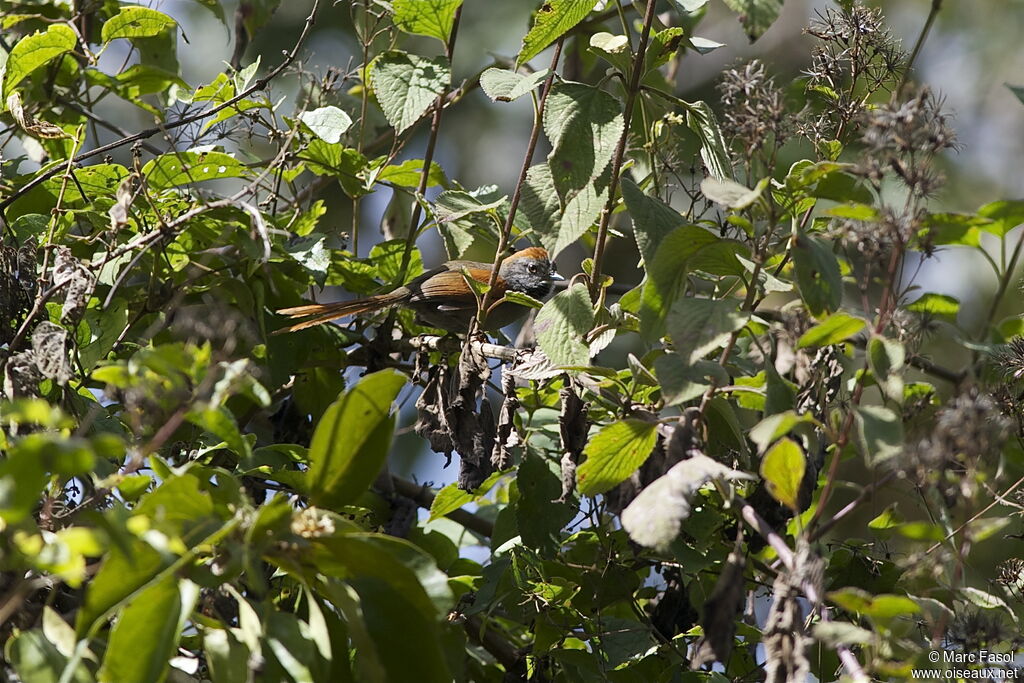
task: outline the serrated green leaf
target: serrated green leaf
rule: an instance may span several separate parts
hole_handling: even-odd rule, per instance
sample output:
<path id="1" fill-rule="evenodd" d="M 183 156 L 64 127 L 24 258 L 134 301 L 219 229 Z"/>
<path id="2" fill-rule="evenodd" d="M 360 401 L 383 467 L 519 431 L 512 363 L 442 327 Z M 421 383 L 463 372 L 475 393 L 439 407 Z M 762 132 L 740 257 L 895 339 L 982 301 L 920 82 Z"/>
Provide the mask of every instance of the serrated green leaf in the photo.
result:
<path id="1" fill-rule="evenodd" d="M 7 57 L 3 78 L 2 96 L 0 96 L 0 109 L 6 110 L 7 99 L 17 85 L 32 72 L 69 51 L 74 49 L 77 43 L 76 32 L 69 26 L 62 23 L 56 23 L 49 26 L 46 31 L 38 32 L 17 41 Z"/>
<path id="2" fill-rule="evenodd" d="M 419 120 L 437 98 L 444 93 L 450 83 L 451 71 L 447 59 L 440 57 L 431 59 L 399 51 L 388 51 L 371 63 L 370 78 L 374 92 L 389 123 L 401 134 Z"/>
<path id="3" fill-rule="evenodd" d="M 327 106 L 301 113 L 299 119 L 319 137 L 325 141 L 332 144 L 339 142 L 342 136 L 352 124 L 352 120 L 350 116 L 339 108 L 332 106 Z"/>
<path id="4" fill-rule="evenodd" d="M 635 239 L 641 256 L 648 268 L 652 265 L 662 240 L 676 229 L 688 223 L 685 217 L 660 199 L 644 194 L 636 184 L 628 177 L 623 177 L 621 183 L 623 198 L 632 220 Z"/>
<path id="5" fill-rule="evenodd" d="M 676 353 L 687 363 L 691 364 L 725 343 L 731 334 L 745 325 L 749 316 L 739 311 L 736 300 L 718 300 L 684 297 L 675 301 L 667 315 L 667 330 L 673 341 Z"/>
<path id="6" fill-rule="evenodd" d="M 712 201 L 733 210 L 741 210 L 748 207 L 758 200 L 769 182 L 769 178 L 765 178 L 758 182 L 754 189 L 750 189 L 743 185 L 727 178 L 715 178 L 711 177 L 702 180 L 700 187 L 703 194 Z"/>
<path id="7" fill-rule="evenodd" d="M 619 101 L 603 90 L 581 83 L 559 81 L 553 85 L 547 97 L 543 120 L 544 128 L 553 148 L 548 160 L 555 186 L 561 198 L 568 199 L 593 182 L 610 163 L 624 128 L 624 122 Z"/>
<path id="8" fill-rule="evenodd" d="M 739 14 L 739 18 L 749 39 L 753 42 L 769 29 L 777 18 L 782 8 L 783 0 L 724 0 L 729 7 Z"/>
<path id="9" fill-rule="evenodd" d="M 315 504 L 327 507 L 338 507 L 349 504 L 370 485 L 379 472 L 388 455 L 394 428 L 394 418 L 391 414 L 391 403 L 408 380 L 404 375 L 391 370 L 382 370 L 366 376 L 348 390 L 326 410 L 315 430 L 309 450 L 311 493 L 311 499 Z"/>
<path id="10" fill-rule="evenodd" d="M 581 237 L 597 220 L 607 200 L 608 191 L 606 187 L 597 192 L 593 184 L 589 184 L 562 205 L 548 164 L 538 164 L 529 169 L 522 191 L 521 205 L 532 229 L 541 243 L 553 258 Z"/>
<path id="11" fill-rule="evenodd" d="M 589 441 L 584 451 L 587 459 L 577 470 L 577 478 L 580 492 L 584 495 L 597 495 L 607 491 L 627 478 L 646 461 L 657 441 L 657 424 L 635 419 L 627 419 L 605 426 Z"/>
<path id="12" fill-rule="evenodd" d="M 176 21 L 164 13 L 144 7 L 130 6 L 123 9 L 104 23 L 101 30 L 101 39 L 103 43 L 120 38 L 135 38 L 155 36 L 177 25 Z"/>
<path id="13" fill-rule="evenodd" d="M 395 25 L 404 32 L 436 38 L 446 45 L 449 41 L 456 12 L 462 4 L 462 0 L 394 0 L 393 7 Z"/>
<path id="14" fill-rule="evenodd" d="M 687 124 L 697 135 L 701 143 L 700 153 L 704 164 L 711 176 L 720 179 L 729 178 L 733 175 L 730 157 L 721 130 L 714 112 L 706 102 L 699 101 L 692 103 L 685 103 L 687 110 Z"/>
<path id="15" fill-rule="evenodd" d="M 211 151 L 207 152 L 186 151 L 165 154 L 151 160 L 144 165 L 142 171 L 150 186 L 156 189 L 162 189 L 204 181 L 228 178 L 249 177 L 253 172 L 234 157 L 222 152 Z"/>
<path id="16" fill-rule="evenodd" d="M 900 417 L 887 407 L 870 405 L 857 407 L 858 435 L 862 451 L 869 464 L 875 464 L 899 454 L 902 448 L 903 436 L 903 429 Z"/>
<path id="17" fill-rule="evenodd" d="M 833 252 L 825 243 L 801 233 L 797 238 L 792 252 L 797 282 L 801 296 L 811 313 L 817 317 L 838 309 L 842 299 L 842 279 L 838 262 Z"/>
<path id="18" fill-rule="evenodd" d="M 588 15 L 596 4 L 598 0 L 545 0 L 534 16 L 534 24 L 524 38 L 522 47 L 516 61 L 518 67 L 533 58 Z"/>
<path id="19" fill-rule="evenodd" d="M 410 159 L 398 164 L 394 164 L 384 167 L 377 176 L 377 180 L 389 182 L 403 187 L 418 188 L 422 177 L 423 165 L 423 159 Z M 449 183 L 441 166 L 436 162 L 431 162 L 430 170 L 428 174 L 427 187 L 434 187 L 438 186 L 447 187 Z"/>
<path id="20" fill-rule="evenodd" d="M 903 394 L 903 383 L 902 370 L 904 366 L 906 353 L 903 345 L 896 341 L 875 334 L 868 342 L 867 353 L 868 365 L 880 389 L 885 397 L 898 403 L 902 402 Z"/>
<path id="21" fill-rule="evenodd" d="M 795 511 L 798 511 L 798 497 L 806 466 L 806 459 L 803 451 L 797 443 L 790 438 L 786 437 L 779 440 L 765 455 L 762 461 L 760 471 L 761 475 L 766 481 L 769 493 L 780 503 Z"/>
<path id="22" fill-rule="evenodd" d="M 841 312 L 835 312 L 803 334 L 798 341 L 797 348 L 824 346 L 839 343 L 857 334 L 866 327 L 867 322 L 861 318 L 857 318 Z"/>
<path id="23" fill-rule="evenodd" d="M 593 324 L 594 314 L 588 290 L 585 285 L 578 283 L 559 293 L 544 305 L 537 315 L 534 327 L 539 346 L 556 366 L 584 366 L 590 363 L 590 350 L 583 336 L 590 331 Z"/>

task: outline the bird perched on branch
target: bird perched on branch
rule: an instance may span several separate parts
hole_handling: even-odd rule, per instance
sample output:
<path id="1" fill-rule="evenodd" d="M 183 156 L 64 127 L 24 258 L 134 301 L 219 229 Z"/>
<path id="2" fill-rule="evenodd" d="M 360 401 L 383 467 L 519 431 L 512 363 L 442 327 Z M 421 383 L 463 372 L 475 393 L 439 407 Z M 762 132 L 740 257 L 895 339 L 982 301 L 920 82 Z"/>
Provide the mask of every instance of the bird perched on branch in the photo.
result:
<path id="1" fill-rule="evenodd" d="M 465 277 L 485 285 L 490 281 L 493 264 L 455 259 L 424 273 L 407 284 L 384 294 L 330 304 L 314 304 L 282 309 L 278 313 L 301 321 L 276 333 L 298 331 L 344 317 L 378 311 L 395 305 L 413 310 L 424 325 L 455 332 L 465 332 L 477 310 L 477 298 Z M 492 301 L 499 302 L 488 311 L 486 322 L 489 329 L 497 330 L 525 315 L 528 309 L 520 304 L 501 300 L 507 292 L 517 292 L 542 300 L 550 294 L 554 281 L 563 279 L 555 270 L 545 248 L 530 247 L 511 254 L 501 262 Z"/>

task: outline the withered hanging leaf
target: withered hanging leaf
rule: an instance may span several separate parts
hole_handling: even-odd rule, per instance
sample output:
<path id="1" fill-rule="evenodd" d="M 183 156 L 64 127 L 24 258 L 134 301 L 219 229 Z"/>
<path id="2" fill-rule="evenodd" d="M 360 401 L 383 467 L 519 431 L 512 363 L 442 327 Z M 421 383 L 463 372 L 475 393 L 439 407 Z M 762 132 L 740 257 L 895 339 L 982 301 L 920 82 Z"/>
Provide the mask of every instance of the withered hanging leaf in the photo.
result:
<path id="1" fill-rule="evenodd" d="M 733 549 L 726 561 L 712 594 L 704 604 L 701 622 L 703 634 L 695 644 L 690 662 L 691 669 L 698 669 L 711 662 L 727 663 L 733 648 L 736 629 L 736 615 L 742 608 L 746 594 L 744 577 L 745 559 L 741 534 L 739 534 Z"/>
<path id="2" fill-rule="evenodd" d="M 19 126 L 30 135 L 37 138 L 52 139 L 71 137 L 61 128 L 54 124 L 36 119 L 24 110 L 19 93 L 15 92 L 8 97 L 7 102 L 8 109 Z"/>
<path id="3" fill-rule="evenodd" d="M 34 353 L 29 350 L 11 355 L 4 367 L 4 378 L 3 395 L 8 399 L 37 395 L 38 384 L 43 378 L 36 364 Z"/>
<path id="4" fill-rule="evenodd" d="M 502 375 L 502 386 L 504 398 L 499 414 L 496 439 L 491 458 L 493 467 L 497 470 L 505 470 L 511 465 L 511 449 L 522 443 L 514 424 L 514 416 L 520 405 L 516 392 L 515 377 L 507 372 Z"/>
<path id="5" fill-rule="evenodd" d="M 565 503 L 575 489 L 577 464 L 586 445 L 588 428 L 587 419 L 588 408 L 578 395 L 570 379 L 566 376 L 566 386 L 559 391 L 562 407 L 559 419 L 559 428 L 563 453 L 560 463 L 562 487 L 561 495 L 555 502 Z"/>
<path id="6" fill-rule="evenodd" d="M 47 378 L 55 381 L 60 385 L 64 385 L 73 375 L 67 352 L 67 331 L 63 328 L 47 321 L 39 323 L 33 332 L 31 337 L 33 356 L 37 367 L 42 375 Z"/>
<path id="7" fill-rule="evenodd" d="M 95 279 L 91 272 L 75 257 L 67 247 L 59 246 L 55 248 L 55 259 L 52 274 L 53 286 L 64 285 L 64 302 L 61 314 L 61 321 L 68 321 L 75 322 L 85 309 L 94 286 Z"/>
<path id="8" fill-rule="evenodd" d="M 520 352 L 516 360 L 506 371 L 521 379 L 539 381 L 551 378 L 563 373 L 564 371 L 554 364 L 540 347 Z"/>

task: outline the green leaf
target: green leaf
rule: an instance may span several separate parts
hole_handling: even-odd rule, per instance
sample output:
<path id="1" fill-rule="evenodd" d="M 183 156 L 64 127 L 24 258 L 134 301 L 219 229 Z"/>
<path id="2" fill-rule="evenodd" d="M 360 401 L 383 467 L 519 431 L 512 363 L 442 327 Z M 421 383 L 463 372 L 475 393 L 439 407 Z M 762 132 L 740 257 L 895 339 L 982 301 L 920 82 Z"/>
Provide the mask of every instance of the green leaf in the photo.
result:
<path id="1" fill-rule="evenodd" d="M 387 165 L 377 176 L 378 181 L 386 181 L 403 187 L 418 188 L 421 180 L 423 168 L 423 159 L 410 159 L 398 164 Z M 431 162 L 427 180 L 427 188 L 437 186 L 446 187 L 450 184 L 441 166 L 436 162 Z"/>
<path id="2" fill-rule="evenodd" d="M 83 637 L 90 632 L 96 622 L 108 614 L 113 608 L 151 581 L 174 560 L 173 556 L 160 555 L 151 545 L 140 540 L 133 540 L 130 544 L 122 548 L 116 544 L 105 559 L 99 572 L 88 586 L 83 607 L 79 610 L 76 620 L 76 632 L 79 637 Z"/>
<path id="3" fill-rule="evenodd" d="M 800 425 L 817 423 L 815 419 L 808 413 L 798 414 L 794 411 L 786 411 L 765 418 L 748 431 L 749 438 L 758 446 L 758 451 L 762 453 L 766 452 L 769 446 L 778 439 L 787 434 Z"/>
<path id="4" fill-rule="evenodd" d="M 876 464 L 899 454 L 902 448 L 903 436 L 903 429 L 900 417 L 888 408 L 881 406 L 861 406 L 857 408 L 858 437 L 863 454 L 869 464 Z"/>
<path id="5" fill-rule="evenodd" d="M 584 450 L 587 459 L 577 470 L 577 478 L 580 492 L 584 495 L 597 495 L 605 492 L 625 480 L 646 461 L 657 441 L 657 424 L 636 419 L 627 419 L 607 425 L 591 438 Z"/>
<path id="6" fill-rule="evenodd" d="M 101 39 L 104 44 L 114 39 L 123 38 L 153 37 L 177 25 L 175 20 L 164 13 L 144 7 L 124 7 L 119 13 L 108 20 L 103 25 L 101 31 Z"/>
<path id="7" fill-rule="evenodd" d="M 449 41 L 456 12 L 462 4 L 462 0 L 394 0 L 393 4 L 394 18 L 395 25 L 404 32 L 436 38 L 446 45 Z"/>
<path id="8" fill-rule="evenodd" d="M 545 0 L 535 14 L 534 24 L 524 38 L 522 47 L 516 61 L 518 67 L 534 57 L 586 17 L 596 5 L 597 0 Z"/>
<path id="9" fill-rule="evenodd" d="M 180 582 L 173 576 L 169 576 L 139 592 L 122 612 L 112 630 L 98 677 L 98 681 L 114 683 L 122 681 L 162 681 L 169 664 L 169 660 L 176 652 L 181 633 L 199 595 L 199 587 L 186 579 Z"/>
<path id="10" fill-rule="evenodd" d="M 68 24 L 56 23 L 51 25 L 43 32 L 38 32 L 17 41 L 8 56 L 3 77 L 2 97 L 0 97 L 0 110 L 6 109 L 7 98 L 18 84 L 32 72 L 67 52 L 74 49 L 77 43 L 77 37 L 75 32 Z"/>
<path id="11" fill-rule="evenodd" d="M 327 106 L 301 113 L 299 119 L 319 137 L 330 144 L 338 143 L 345 132 L 353 124 L 350 116 L 339 108 L 332 106 Z"/>
<path id="12" fill-rule="evenodd" d="M 857 334 L 865 328 L 867 324 L 865 320 L 840 312 L 835 312 L 803 334 L 798 341 L 797 348 L 825 346 L 842 342 Z"/>
<path id="13" fill-rule="evenodd" d="M 65 671 L 69 660 L 46 636 L 43 629 L 34 629 L 29 631 L 15 632 L 5 644 L 4 650 L 5 658 L 22 683 L 52 683 L 61 679 L 62 674 L 70 674 L 70 678 L 62 679 L 72 683 L 91 683 L 95 680 L 83 661 L 79 661 L 73 672 Z"/>
<path id="14" fill-rule="evenodd" d="M 543 82 L 550 72 L 547 68 L 528 74 L 521 74 L 511 70 L 491 67 L 481 73 L 480 82 L 481 86 L 487 96 L 494 101 L 511 102 L 530 92 Z"/>
<path id="15" fill-rule="evenodd" d="M 898 616 L 920 613 L 920 606 L 908 597 L 903 595 L 885 594 L 873 595 L 859 588 L 848 587 L 828 593 L 827 597 L 831 602 L 852 613 L 865 615 L 877 621 L 887 622 Z"/>
<path id="16" fill-rule="evenodd" d="M 919 238 L 926 243 L 934 245 L 959 245 L 976 247 L 980 245 L 980 238 L 981 226 L 988 224 L 991 220 L 974 214 L 956 213 L 927 213 L 922 220 L 923 229 L 919 232 Z"/>
<path id="17" fill-rule="evenodd" d="M 991 220 L 991 222 L 978 226 L 985 231 L 1003 237 L 1016 227 L 1024 222 L 1024 200 L 1002 200 L 987 204 L 979 208 L 978 215 L 983 218 Z"/>
<path id="18" fill-rule="evenodd" d="M 315 430 L 309 450 L 311 490 L 311 500 L 316 504 L 331 508 L 350 504 L 370 485 L 379 472 L 388 455 L 394 428 L 394 419 L 390 413 L 393 400 L 408 380 L 405 376 L 392 370 L 383 370 L 366 376 L 348 390 L 326 410 Z"/>
<path id="19" fill-rule="evenodd" d="M 621 183 L 623 198 L 633 223 L 634 235 L 640 254 L 648 268 L 654 263 L 655 257 L 662 240 L 676 229 L 688 223 L 687 219 L 672 207 L 657 198 L 644 194 L 634 182 L 627 177 L 623 177 Z"/>
<path id="20" fill-rule="evenodd" d="M 689 14 L 697 11 L 704 7 L 710 0 L 671 0 L 671 3 L 675 5 L 679 11 Z"/>
<path id="21" fill-rule="evenodd" d="M 628 37 L 621 34 L 616 35 L 606 32 L 599 32 L 592 35 L 589 40 L 590 50 L 597 54 L 614 66 L 623 74 L 629 74 L 632 56 Z"/>
<path id="22" fill-rule="evenodd" d="M 701 156 L 704 164 L 711 176 L 718 179 L 728 178 L 732 176 L 732 169 L 730 157 L 719 125 L 713 111 L 707 103 L 703 101 L 692 103 L 684 103 L 687 109 L 687 124 L 697 135 L 701 143 Z"/>
<path id="23" fill-rule="evenodd" d="M 667 329 L 673 341 L 676 353 L 688 364 L 692 364 L 725 343 L 733 332 L 742 328 L 748 320 L 748 316 L 737 310 L 737 302 L 733 300 L 717 300 L 685 297 L 675 301 L 667 315 Z"/>
<path id="24" fill-rule="evenodd" d="M 702 193 L 710 200 L 732 210 L 741 210 L 748 207 L 758 200 L 769 182 L 770 178 L 765 178 L 758 182 L 754 189 L 749 189 L 743 185 L 727 178 L 718 178 L 710 177 L 703 180 L 700 186 Z"/>
<path id="25" fill-rule="evenodd" d="M 188 421 L 216 436 L 224 442 L 227 447 L 239 457 L 251 457 L 252 453 L 251 446 L 241 433 L 233 415 L 225 406 L 206 406 L 189 411 L 186 417 Z"/>
<path id="26" fill-rule="evenodd" d="M 563 204 L 560 199 L 548 164 L 537 164 L 529 169 L 522 191 L 521 205 L 532 229 L 542 244 L 553 258 L 581 237 L 597 220 L 607 200 L 608 189 L 603 187 L 599 193 L 593 184 L 589 184 Z"/>
<path id="27" fill-rule="evenodd" d="M 245 680 L 249 670 L 248 664 L 249 656 L 248 648 L 236 639 L 230 630 L 217 628 L 203 629 L 203 648 L 212 683 L 232 683 L 239 680 Z"/>
<path id="28" fill-rule="evenodd" d="M 806 466 L 806 459 L 802 449 L 795 441 L 787 437 L 778 441 L 765 455 L 762 461 L 760 471 L 761 475 L 766 481 L 769 493 L 780 503 L 798 512 L 798 497 Z"/>
<path id="29" fill-rule="evenodd" d="M 817 317 L 838 309 L 842 299 L 842 278 L 838 262 L 833 252 L 825 243 L 801 233 L 797 236 L 793 250 L 793 257 L 797 283 L 803 300 L 812 314 Z"/>
<path id="30" fill-rule="evenodd" d="M 689 260 L 702 250 L 715 244 L 720 238 L 709 231 L 694 225 L 684 225 L 674 230 L 663 238 L 658 246 L 653 261 L 644 261 L 648 276 L 643 286 L 642 303 L 640 313 L 641 334 L 648 340 L 653 340 L 663 334 L 663 322 L 666 318 L 668 311 L 675 301 L 682 283 L 690 266 Z"/>
<path id="31" fill-rule="evenodd" d="M 561 197 L 568 199 L 586 187 L 602 173 L 611 161 L 624 128 L 624 122 L 619 101 L 603 90 L 581 83 L 559 81 L 553 85 L 547 97 L 543 120 L 544 128 L 553 148 L 548 160 L 556 189 Z"/>
<path id="32" fill-rule="evenodd" d="M 707 54 L 719 48 L 727 46 L 726 44 L 698 36 L 693 36 L 688 41 L 690 48 L 702 55 Z"/>
<path id="33" fill-rule="evenodd" d="M 1024 104 L 1024 87 L 1019 86 L 1015 86 L 1008 83 L 1003 83 L 1017 98 L 1019 100 Z"/>
<path id="34" fill-rule="evenodd" d="M 868 365 L 872 372 L 876 381 L 884 396 L 890 400 L 901 403 L 903 398 L 903 380 L 901 372 L 904 366 L 906 353 L 903 345 L 898 342 L 875 334 L 868 342 L 867 349 Z"/>
<path id="35" fill-rule="evenodd" d="M 431 59 L 398 51 L 388 51 L 372 62 L 370 70 L 371 83 L 378 101 L 388 121 L 396 130 L 396 134 L 401 134 L 415 123 L 445 91 L 450 83 L 451 73 L 447 59 L 440 57 Z"/>
<path id="36" fill-rule="evenodd" d="M 429 521 L 434 521 L 478 499 L 490 491 L 498 480 L 506 472 L 494 472 L 480 485 L 476 491 L 468 492 L 460 488 L 457 482 L 453 482 L 440 490 L 436 495 L 430 509 Z"/>
<path id="37" fill-rule="evenodd" d="M 661 388 L 662 397 L 667 406 L 676 405 L 699 397 L 704 394 L 712 378 L 719 387 L 729 383 L 729 373 L 718 363 L 707 361 L 698 361 L 692 364 L 686 364 L 676 353 L 666 353 L 655 360 L 655 372 Z"/>
<path id="38" fill-rule="evenodd" d="M 534 327 L 539 346 L 557 367 L 589 365 L 590 357 L 589 345 L 584 341 L 584 335 L 589 332 L 593 324 L 594 312 L 588 291 L 585 285 L 578 283 L 559 293 L 544 305 L 537 315 Z"/>
<path id="39" fill-rule="evenodd" d="M 156 189 L 166 189 L 171 187 L 209 180 L 228 178 L 247 177 L 251 175 L 251 170 L 232 156 L 223 152 L 211 151 L 202 152 L 194 151 L 163 154 L 144 164 L 142 171 L 151 186 Z"/>
<path id="40" fill-rule="evenodd" d="M 776 20 L 782 8 L 783 0 L 724 0 L 729 7 L 739 14 L 739 18 L 749 39 L 753 42 L 759 38 Z"/>

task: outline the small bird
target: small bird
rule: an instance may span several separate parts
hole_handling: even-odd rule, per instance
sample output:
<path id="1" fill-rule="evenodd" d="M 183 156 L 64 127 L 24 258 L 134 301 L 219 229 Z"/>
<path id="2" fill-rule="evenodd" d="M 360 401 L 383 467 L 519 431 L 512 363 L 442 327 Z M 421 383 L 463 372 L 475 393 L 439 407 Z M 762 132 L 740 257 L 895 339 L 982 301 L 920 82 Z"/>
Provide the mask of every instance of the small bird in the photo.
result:
<path id="1" fill-rule="evenodd" d="M 314 304 L 282 309 L 276 312 L 294 319 L 307 318 L 289 327 L 278 330 L 274 334 L 301 330 L 351 315 L 373 312 L 394 306 L 411 308 L 424 325 L 454 332 L 465 332 L 477 310 L 477 300 L 465 278 L 464 273 L 477 282 L 488 284 L 494 264 L 456 259 L 424 273 L 405 285 L 383 294 L 333 304 Z M 502 261 L 495 287 L 494 301 L 498 301 L 509 291 L 519 292 L 541 300 L 550 294 L 555 280 L 564 280 L 555 270 L 545 249 L 538 247 L 530 247 L 511 254 Z M 524 316 L 529 309 L 513 302 L 503 302 L 489 310 L 486 321 L 488 329 L 497 330 Z"/>

